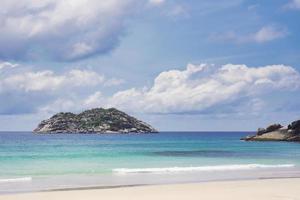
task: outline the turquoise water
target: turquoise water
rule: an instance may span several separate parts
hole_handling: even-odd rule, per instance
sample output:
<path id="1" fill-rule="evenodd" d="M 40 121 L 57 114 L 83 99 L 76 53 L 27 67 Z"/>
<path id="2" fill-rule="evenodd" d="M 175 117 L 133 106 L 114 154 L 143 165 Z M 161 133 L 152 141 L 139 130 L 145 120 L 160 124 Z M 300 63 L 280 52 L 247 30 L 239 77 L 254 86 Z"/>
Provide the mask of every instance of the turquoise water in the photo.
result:
<path id="1" fill-rule="evenodd" d="M 32 179 L 38 178 L 66 176 L 105 176 L 109 177 L 116 174 L 147 173 L 163 173 L 174 172 L 179 173 L 191 171 L 197 172 L 222 171 L 231 170 L 230 167 L 237 170 L 265 169 L 296 168 L 300 166 L 300 144 L 296 143 L 276 142 L 245 142 L 240 140 L 240 138 L 250 133 L 238 132 L 165 132 L 157 134 L 146 134 L 138 135 L 132 134 L 126 135 L 116 134 L 94 135 L 38 135 L 28 132 L 0 132 L 0 186 L 15 179 L 26 178 L 30 181 Z"/>
<path id="2" fill-rule="evenodd" d="M 51 175 L 80 174 L 95 174 L 112 173 L 112 169 L 119 168 L 143 168 L 199 166 L 212 165 L 237 164 L 249 164 L 253 163 L 264 164 L 291 164 L 300 165 L 300 144 L 295 143 L 275 142 L 245 142 L 238 140 L 243 136 L 249 133 L 188 133 L 181 132 L 171 133 L 165 133 L 146 135 L 122 135 L 118 134 L 108 135 L 34 135 L 31 133 L 0 133 L 0 177 L 30 176 Z"/>

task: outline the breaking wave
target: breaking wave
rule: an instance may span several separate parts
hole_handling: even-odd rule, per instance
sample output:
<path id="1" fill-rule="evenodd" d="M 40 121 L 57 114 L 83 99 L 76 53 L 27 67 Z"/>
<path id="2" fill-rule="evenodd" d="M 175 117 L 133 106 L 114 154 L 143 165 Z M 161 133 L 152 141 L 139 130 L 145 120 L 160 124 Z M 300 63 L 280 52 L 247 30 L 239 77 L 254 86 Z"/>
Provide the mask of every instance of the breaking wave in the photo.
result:
<path id="1" fill-rule="evenodd" d="M 291 168 L 296 166 L 293 164 L 284 164 L 274 165 L 254 164 L 244 164 L 242 165 L 226 165 L 208 166 L 188 167 L 176 167 L 156 168 L 119 168 L 113 169 L 114 174 L 115 173 L 121 174 L 138 173 L 162 173 L 183 172 L 191 172 L 196 171 L 201 172 L 222 171 L 246 170 L 260 169 L 277 168 Z"/>
<path id="2" fill-rule="evenodd" d="M 0 179 L 0 183 L 6 183 L 21 182 L 28 182 L 32 181 L 32 177 L 24 177 L 20 178 L 14 178 L 4 179 Z"/>

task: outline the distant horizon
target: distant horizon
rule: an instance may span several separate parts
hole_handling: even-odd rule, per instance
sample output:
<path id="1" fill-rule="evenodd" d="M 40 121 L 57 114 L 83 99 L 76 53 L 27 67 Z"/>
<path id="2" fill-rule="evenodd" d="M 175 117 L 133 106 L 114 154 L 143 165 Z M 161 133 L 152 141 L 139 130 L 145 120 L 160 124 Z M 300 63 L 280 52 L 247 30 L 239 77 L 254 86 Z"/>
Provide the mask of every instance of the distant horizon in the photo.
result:
<path id="1" fill-rule="evenodd" d="M 211 133 L 209 132 L 216 133 L 238 133 L 245 132 L 249 133 L 257 131 L 255 130 L 249 130 L 229 131 L 231 130 L 225 131 L 208 131 L 202 130 L 196 131 L 186 131 L 166 130 L 160 131 L 160 129 L 158 133 L 164 133 L 171 132 L 180 133 L 184 132 L 191 133 Z M 12 130 L 7 131 L 5 130 L 1 130 L 0 133 L 10 132 L 23 133 L 27 132 L 29 133 L 33 133 L 33 131 L 27 130 L 14 131 Z M 110 133 L 77 133 L 80 134 L 112 134 Z M 141 134 L 139 133 L 114 133 L 117 134 Z M 140 133 L 143 134 L 158 134 L 156 133 Z M 47 132 L 46 134 L 48 134 Z"/>

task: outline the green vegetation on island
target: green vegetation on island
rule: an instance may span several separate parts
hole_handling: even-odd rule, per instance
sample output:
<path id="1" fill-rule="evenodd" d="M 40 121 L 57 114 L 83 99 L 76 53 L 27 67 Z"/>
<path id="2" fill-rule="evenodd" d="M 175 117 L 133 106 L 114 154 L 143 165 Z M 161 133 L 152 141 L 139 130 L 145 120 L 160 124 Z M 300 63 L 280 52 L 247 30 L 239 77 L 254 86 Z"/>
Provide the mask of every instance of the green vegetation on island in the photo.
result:
<path id="1" fill-rule="evenodd" d="M 96 109 L 87 110 L 79 114 L 70 113 L 70 112 L 63 113 L 63 112 L 56 114 L 49 119 L 42 121 L 34 131 L 34 132 L 39 133 L 154 133 L 159 132 L 148 124 L 133 117 L 121 111 L 114 108 L 105 109 L 103 108 L 94 108 Z"/>

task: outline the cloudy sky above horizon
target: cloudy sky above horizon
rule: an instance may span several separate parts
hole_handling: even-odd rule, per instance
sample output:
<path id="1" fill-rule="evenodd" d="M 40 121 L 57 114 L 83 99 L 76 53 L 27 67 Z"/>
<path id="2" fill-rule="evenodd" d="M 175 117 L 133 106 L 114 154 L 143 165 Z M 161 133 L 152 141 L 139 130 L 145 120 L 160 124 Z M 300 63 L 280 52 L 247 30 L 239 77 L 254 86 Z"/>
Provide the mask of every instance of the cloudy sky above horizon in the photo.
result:
<path id="1" fill-rule="evenodd" d="M 103 1 L 93 0 L 46 0 L 42 1 L 28 0 L 2 0 L 0 7 L 0 131 L 31 130 L 42 120 L 57 112 L 64 111 L 79 112 L 86 109 L 97 107 L 116 107 L 146 121 L 161 130 L 193 131 L 218 130 L 253 130 L 276 121 L 285 124 L 293 120 L 300 119 L 300 25 L 300 0 L 268 0 L 264 1 L 252 0 L 220 0 L 216 2 L 205 0 L 110 0 Z"/>

